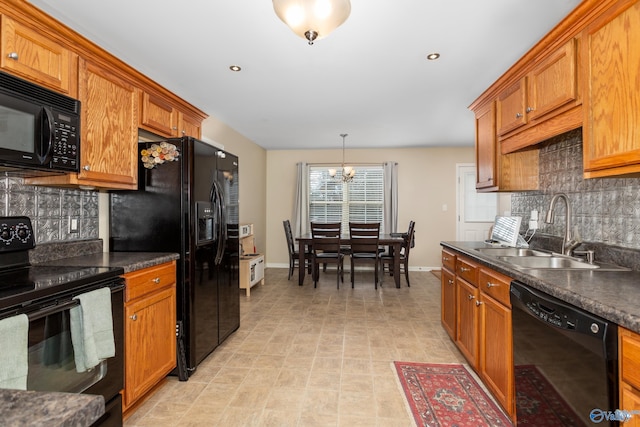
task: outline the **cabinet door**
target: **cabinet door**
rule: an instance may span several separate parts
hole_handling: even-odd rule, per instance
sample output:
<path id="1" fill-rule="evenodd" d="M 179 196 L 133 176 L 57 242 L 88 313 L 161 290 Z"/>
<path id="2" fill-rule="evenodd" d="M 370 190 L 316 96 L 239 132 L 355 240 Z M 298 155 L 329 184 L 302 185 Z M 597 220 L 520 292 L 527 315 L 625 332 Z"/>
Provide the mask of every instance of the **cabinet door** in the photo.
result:
<path id="1" fill-rule="evenodd" d="M 476 140 L 476 171 L 477 175 L 476 184 L 476 189 L 489 189 L 497 186 L 497 142 L 495 128 L 495 104 L 492 102 L 475 112 Z"/>
<path id="2" fill-rule="evenodd" d="M 528 120 L 536 120 L 570 102 L 577 99 L 577 85 L 576 42 L 572 38 L 567 44 L 557 50 L 536 67 L 528 76 L 528 102 L 525 112 L 528 116 Z"/>
<path id="3" fill-rule="evenodd" d="M 179 112 L 178 116 L 179 118 L 178 123 L 177 136 L 181 137 L 184 136 L 188 136 L 196 138 L 201 138 L 201 120 L 198 119 L 182 112 Z"/>
<path id="4" fill-rule="evenodd" d="M 640 391 L 633 388 L 626 383 L 622 383 L 620 393 L 620 402 L 619 407 L 623 410 L 628 412 L 635 411 L 630 420 L 620 424 L 621 426 L 628 427 L 640 427 Z"/>
<path id="5" fill-rule="evenodd" d="M 167 375 L 176 365 L 176 340 L 175 336 L 176 316 L 176 297 L 175 288 L 171 287 L 149 295 L 125 306 L 125 342 L 126 346 L 125 371 L 125 386 L 124 401 L 125 407 L 130 405 Z"/>
<path id="6" fill-rule="evenodd" d="M 511 310 L 485 294 L 481 292 L 480 317 L 480 351 L 479 360 L 480 364 L 479 371 L 483 381 L 512 418 L 515 414 L 514 385 L 514 372 L 512 338 L 512 327 Z"/>
<path id="7" fill-rule="evenodd" d="M 527 116 L 525 111 L 527 103 L 526 82 L 526 77 L 519 81 L 501 93 L 498 98 L 496 103 L 497 115 L 497 135 L 503 135 L 527 123 Z"/>
<path id="8" fill-rule="evenodd" d="M 583 38 L 583 65 L 585 93 L 583 103 L 584 120 L 583 131 L 583 147 L 585 177 L 609 176 L 640 172 L 640 66 L 640 2 L 616 2 L 615 9 L 608 11 L 586 29 Z"/>
<path id="9" fill-rule="evenodd" d="M 103 182 L 127 185 L 134 188 L 137 181 L 137 143 L 138 93 L 136 88 L 129 82 L 106 69 L 87 60 L 79 58 L 79 97 L 82 104 L 81 124 L 82 128 L 80 180 Z"/>
<path id="10" fill-rule="evenodd" d="M 141 104 L 140 127 L 160 135 L 168 137 L 177 136 L 178 111 L 174 106 L 162 98 L 158 96 L 145 92 L 141 95 L 142 100 Z"/>
<path id="11" fill-rule="evenodd" d="M 42 33 L 21 24 L 5 15 L 1 15 L 1 27 L 0 67 L 13 74 L 63 93 L 68 94 L 70 87 L 70 51 L 63 46 L 45 37 Z"/>
<path id="12" fill-rule="evenodd" d="M 456 340 L 456 287 L 454 274 L 447 269 L 443 268 L 441 271 L 441 322 L 443 327 L 452 339 Z"/>
<path id="13" fill-rule="evenodd" d="M 476 304 L 478 297 L 478 289 L 461 279 L 457 277 L 456 281 L 457 289 L 457 337 L 456 344 L 471 366 L 475 369 L 478 364 L 478 310 Z"/>

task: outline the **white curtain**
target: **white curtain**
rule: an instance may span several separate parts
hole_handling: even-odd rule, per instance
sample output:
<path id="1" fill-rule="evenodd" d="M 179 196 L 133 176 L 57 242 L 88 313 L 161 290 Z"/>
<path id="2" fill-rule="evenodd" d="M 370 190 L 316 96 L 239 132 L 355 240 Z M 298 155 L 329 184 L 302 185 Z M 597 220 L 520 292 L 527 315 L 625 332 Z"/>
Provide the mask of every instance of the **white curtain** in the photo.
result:
<path id="1" fill-rule="evenodd" d="M 385 162 L 383 165 L 384 194 L 383 221 L 385 233 L 397 232 L 398 214 L 398 164 L 394 162 Z"/>
<path id="2" fill-rule="evenodd" d="M 302 162 L 297 164 L 297 173 L 295 199 L 294 210 L 292 221 L 292 232 L 295 237 L 308 233 L 309 229 L 309 216 L 308 212 L 309 206 L 309 164 Z"/>

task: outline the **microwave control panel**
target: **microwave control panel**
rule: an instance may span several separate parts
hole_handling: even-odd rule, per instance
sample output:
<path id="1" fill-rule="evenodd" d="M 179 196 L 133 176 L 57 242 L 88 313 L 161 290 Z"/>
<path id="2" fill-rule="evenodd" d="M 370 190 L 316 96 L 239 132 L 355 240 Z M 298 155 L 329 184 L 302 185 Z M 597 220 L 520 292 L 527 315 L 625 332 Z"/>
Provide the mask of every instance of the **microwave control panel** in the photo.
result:
<path id="1" fill-rule="evenodd" d="M 53 145 L 52 158 L 51 162 L 54 168 L 59 169 L 64 169 L 72 171 L 78 171 L 79 159 L 79 120 L 78 116 L 67 115 L 53 110 L 54 119 L 55 133 Z"/>

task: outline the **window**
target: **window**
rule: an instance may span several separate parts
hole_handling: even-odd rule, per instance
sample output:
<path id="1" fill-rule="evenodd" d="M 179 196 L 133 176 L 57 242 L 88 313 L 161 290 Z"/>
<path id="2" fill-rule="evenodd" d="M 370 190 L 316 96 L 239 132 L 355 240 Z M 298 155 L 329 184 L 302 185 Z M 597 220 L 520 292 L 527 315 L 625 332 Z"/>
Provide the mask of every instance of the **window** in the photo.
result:
<path id="1" fill-rule="evenodd" d="M 344 183 L 338 178 L 330 177 L 327 167 L 313 166 L 309 167 L 309 222 L 341 222 L 343 232 L 348 232 L 348 222 L 381 222 L 381 230 L 384 230 L 383 217 L 383 169 L 382 165 L 355 167 L 356 171 L 354 179 L 349 183 Z"/>

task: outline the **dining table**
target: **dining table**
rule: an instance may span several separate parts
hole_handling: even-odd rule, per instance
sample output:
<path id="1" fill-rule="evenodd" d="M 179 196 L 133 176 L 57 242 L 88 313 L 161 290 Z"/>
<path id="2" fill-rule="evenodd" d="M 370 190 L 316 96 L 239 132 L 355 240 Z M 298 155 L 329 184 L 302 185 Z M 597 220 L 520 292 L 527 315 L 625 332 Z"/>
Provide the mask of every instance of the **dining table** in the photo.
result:
<path id="1" fill-rule="evenodd" d="M 380 246 L 388 246 L 393 256 L 393 265 L 392 270 L 396 288 L 400 288 L 400 256 L 402 244 L 404 243 L 404 238 L 402 233 L 386 233 L 384 234 L 380 234 L 379 243 Z M 296 241 L 298 242 L 299 266 L 303 266 L 302 268 L 298 268 L 299 272 L 299 285 L 303 286 L 306 271 L 305 267 L 305 253 L 311 248 L 312 242 L 312 237 L 310 232 L 296 237 Z M 343 235 L 341 238 L 341 246 L 345 247 L 350 247 L 350 239 L 349 235 Z"/>

